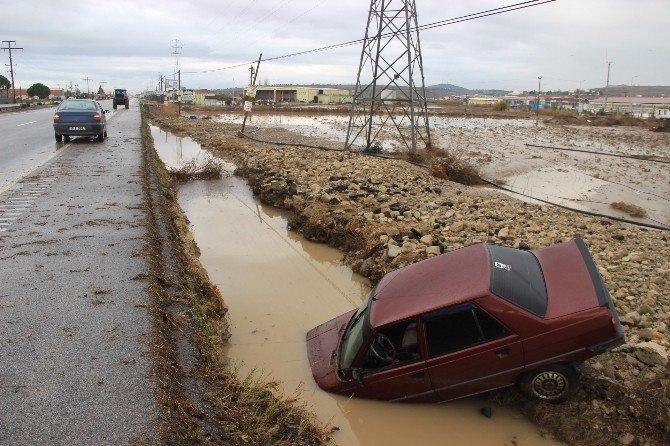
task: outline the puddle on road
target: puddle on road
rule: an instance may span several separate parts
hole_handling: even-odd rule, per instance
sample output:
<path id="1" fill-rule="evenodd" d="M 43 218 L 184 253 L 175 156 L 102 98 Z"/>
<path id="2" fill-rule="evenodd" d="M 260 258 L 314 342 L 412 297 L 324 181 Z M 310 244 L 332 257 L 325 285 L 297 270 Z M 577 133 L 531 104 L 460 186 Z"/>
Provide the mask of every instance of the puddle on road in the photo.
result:
<path id="1" fill-rule="evenodd" d="M 536 429 L 518 413 L 498 407 L 480 398 L 469 398 L 445 404 L 420 405 L 398 404 L 347 398 L 322 392 L 313 381 L 306 354 L 305 335 L 309 329 L 360 305 L 370 288 L 367 280 L 355 274 L 341 262 L 342 253 L 324 245 L 310 242 L 287 229 L 287 222 L 282 211 L 261 205 L 255 198 L 244 180 L 233 176 L 219 180 L 192 182 L 179 187 L 179 201 L 191 223 L 191 228 L 201 252 L 201 261 L 212 279 L 219 287 L 229 308 L 232 335 L 227 353 L 232 362 L 240 365 L 241 376 L 253 370 L 262 371 L 281 382 L 281 388 L 287 395 L 297 392 L 321 422 L 340 428 L 333 436 L 339 445 L 400 445 L 473 444 L 484 446 L 558 444 L 542 437 Z M 178 139 L 169 134 L 165 143 L 156 143 L 158 153 L 168 159 L 180 151 Z M 493 417 L 489 420 L 478 413 L 483 406 L 493 407 Z"/>

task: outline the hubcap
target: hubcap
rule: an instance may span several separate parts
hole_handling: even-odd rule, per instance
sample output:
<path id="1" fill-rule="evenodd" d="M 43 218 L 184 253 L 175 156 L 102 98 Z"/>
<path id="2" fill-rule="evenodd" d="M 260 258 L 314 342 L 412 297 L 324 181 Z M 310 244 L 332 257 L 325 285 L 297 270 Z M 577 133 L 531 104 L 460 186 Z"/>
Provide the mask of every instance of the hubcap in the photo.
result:
<path id="1" fill-rule="evenodd" d="M 546 371 L 536 376 L 532 383 L 532 388 L 535 395 L 541 399 L 550 400 L 561 396 L 566 391 L 568 384 L 566 377 L 560 373 L 552 371 Z"/>

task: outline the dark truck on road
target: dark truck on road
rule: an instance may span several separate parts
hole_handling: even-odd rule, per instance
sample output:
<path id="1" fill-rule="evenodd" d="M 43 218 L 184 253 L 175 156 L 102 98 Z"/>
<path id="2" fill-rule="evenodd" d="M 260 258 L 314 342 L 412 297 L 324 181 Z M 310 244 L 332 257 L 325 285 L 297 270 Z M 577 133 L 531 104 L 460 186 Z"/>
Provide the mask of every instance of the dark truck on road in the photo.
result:
<path id="1" fill-rule="evenodd" d="M 117 106 L 124 105 L 127 110 L 129 107 L 129 98 L 126 89 L 115 89 L 113 99 L 113 109 L 117 109 Z"/>
<path id="2" fill-rule="evenodd" d="M 570 242 L 530 252 L 491 244 L 478 244 L 447 253 L 391 272 L 382 279 L 358 311 L 353 310 L 313 329 L 307 335 L 307 351 L 314 379 L 323 390 L 348 396 L 404 402 L 437 402 L 455 399 L 515 384 L 530 398 L 553 403 L 562 401 L 574 390 L 578 380 L 580 362 L 624 343 L 624 334 L 612 301 L 589 251 L 581 238 Z"/>

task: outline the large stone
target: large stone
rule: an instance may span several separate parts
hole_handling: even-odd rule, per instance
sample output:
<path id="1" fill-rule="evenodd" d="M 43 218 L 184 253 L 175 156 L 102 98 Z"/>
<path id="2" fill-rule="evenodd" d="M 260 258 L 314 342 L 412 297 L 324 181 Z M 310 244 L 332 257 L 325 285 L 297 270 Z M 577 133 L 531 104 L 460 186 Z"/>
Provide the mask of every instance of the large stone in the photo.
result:
<path id="1" fill-rule="evenodd" d="M 427 246 L 431 246 L 433 243 L 433 239 L 432 235 L 426 235 L 422 237 L 421 236 L 420 242 Z"/>
<path id="2" fill-rule="evenodd" d="M 505 239 L 510 238 L 511 234 L 510 228 L 509 227 L 505 227 L 501 229 L 500 229 L 498 233 L 498 237 L 504 240 Z"/>
<path id="3" fill-rule="evenodd" d="M 402 248 L 398 245 L 388 244 L 387 254 L 389 258 L 394 258 L 398 256 L 402 252 Z"/>
<path id="4" fill-rule="evenodd" d="M 440 247 L 438 246 L 430 246 L 425 249 L 427 255 L 439 255 L 441 254 Z"/>
<path id="5" fill-rule="evenodd" d="M 662 346 L 654 342 L 643 342 L 636 345 L 635 356 L 642 362 L 650 366 L 660 365 L 665 367 L 668 363 L 668 355 L 666 349 Z"/>
<path id="6" fill-rule="evenodd" d="M 464 222 L 460 221 L 456 221 L 458 222 L 453 223 L 450 227 L 451 232 L 462 232 L 465 226 Z"/>
<path id="7" fill-rule="evenodd" d="M 635 440 L 635 436 L 629 433 L 628 433 L 624 435 L 619 439 L 621 445 L 626 446 L 628 446 L 632 444 Z"/>

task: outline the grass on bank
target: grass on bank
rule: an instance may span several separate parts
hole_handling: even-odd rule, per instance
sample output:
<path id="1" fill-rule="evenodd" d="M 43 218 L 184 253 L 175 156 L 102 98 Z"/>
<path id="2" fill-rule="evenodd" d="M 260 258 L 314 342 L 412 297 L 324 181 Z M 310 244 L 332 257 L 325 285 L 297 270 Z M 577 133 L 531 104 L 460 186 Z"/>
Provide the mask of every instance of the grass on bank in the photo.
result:
<path id="1" fill-rule="evenodd" d="M 209 155 L 203 159 L 199 158 L 195 158 L 190 161 L 184 163 L 176 168 L 168 169 L 170 176 L 178 182 L 186 182 L 192 180 L 218 179 L 222 177 L 223 166 L 220 161 L 216 160 L 213 156 Z"/>

